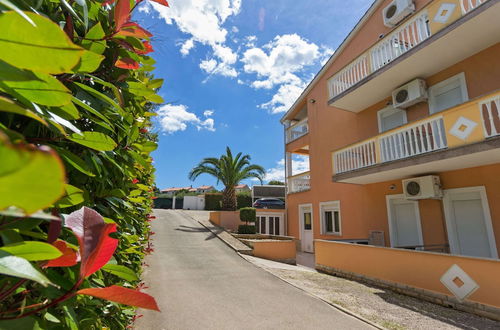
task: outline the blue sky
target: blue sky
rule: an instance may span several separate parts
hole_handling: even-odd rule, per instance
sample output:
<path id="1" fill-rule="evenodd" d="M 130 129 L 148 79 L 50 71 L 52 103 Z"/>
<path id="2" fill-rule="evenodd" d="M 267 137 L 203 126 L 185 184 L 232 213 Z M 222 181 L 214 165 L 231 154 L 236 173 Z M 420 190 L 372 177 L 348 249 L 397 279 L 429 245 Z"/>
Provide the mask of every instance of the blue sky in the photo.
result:
<path id="1" fill-rule="evenodd" d="M 220 156 L 228 145 L 234 151 L 250 154 L 253 162 L 266 168 L 268 172 L 266 179 L 283 179 L 283 160 L 284 156 L 283 129 L 279 120 L 321 66 L 332 54 L 370 5 L 372 0 L 318 0 L 298 2 L 289 0 L 169 0 L 170 8 L 145 1 L 133 17 L 155 35 L 152 44 L 155 51 L 152 56 L 157 62 L 155 76 L 166 80 L 160 93 L 167 103 L 159 107 L 154 130 L 160 134 L 159 147 L 153 154 L 156 167 L 156 184 L 161 189 L 176 186 L 215 184 L 216 180 L 204 174 L 192 183 L 188 178 L 189 171 L 204 157 Z M 295 163 L 299 171 L 307 165 L 299 161 Z"/>

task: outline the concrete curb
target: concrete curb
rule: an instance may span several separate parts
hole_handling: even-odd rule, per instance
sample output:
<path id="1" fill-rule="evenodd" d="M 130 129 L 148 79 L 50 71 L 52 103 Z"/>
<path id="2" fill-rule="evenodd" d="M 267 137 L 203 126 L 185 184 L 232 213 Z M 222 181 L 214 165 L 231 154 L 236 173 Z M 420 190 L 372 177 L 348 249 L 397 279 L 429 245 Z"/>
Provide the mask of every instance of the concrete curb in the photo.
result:
<path id="1" fill-rule="evenodd" d="M 308 291 L 298 286 L 293 283 L 276 275 L 270 271 L 254 263 L 243 255 L 238 253 L 242 259 L 243 259 L 257 267 L 269 273 L 275 277 L 288 284 L 294 287 L 315 298 L 320 300 L 337 309 L 344 313 L 349 315 L 378 329 L 383 330 L 389 330 L 367 319 L 362 316 L 343 307 L 337 304 L 331 302 L 318 295 Z"/>

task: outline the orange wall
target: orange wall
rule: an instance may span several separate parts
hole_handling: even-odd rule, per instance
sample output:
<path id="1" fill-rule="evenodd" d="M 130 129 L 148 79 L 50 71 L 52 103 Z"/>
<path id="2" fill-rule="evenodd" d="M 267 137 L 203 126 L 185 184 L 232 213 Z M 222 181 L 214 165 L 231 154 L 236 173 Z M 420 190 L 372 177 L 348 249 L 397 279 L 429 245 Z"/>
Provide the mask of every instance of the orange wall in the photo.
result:
<path id="1" fill-rule="evenodd" d="M 500 261 L 495 260 L 461 257 L 442 254 L 367 246 L 344 243 L 320 241 L 315 241 L 316 251 L 315 257 L 317 264 L 339 269 L 348 272 L 352 272 L 374 278 L 408 285 L 414 287 L 428 290 L 450 296 L 452 295 L 439 280 L 454 263 L 464 270 L 480 286 L 467 300 L 476 302 L 500 308 L 500 287 L 498 283 L 498 274 L 500 274 Z"/>
<path id="2" fill-rule="evenodd" d="M 275 241 L 261 240 L 257 240 L 252 242 L 253 248 L 253 256 L 273 260 L 296 259 L 296 243 L 292 240 L 284 241 L 286 240 Z"/>

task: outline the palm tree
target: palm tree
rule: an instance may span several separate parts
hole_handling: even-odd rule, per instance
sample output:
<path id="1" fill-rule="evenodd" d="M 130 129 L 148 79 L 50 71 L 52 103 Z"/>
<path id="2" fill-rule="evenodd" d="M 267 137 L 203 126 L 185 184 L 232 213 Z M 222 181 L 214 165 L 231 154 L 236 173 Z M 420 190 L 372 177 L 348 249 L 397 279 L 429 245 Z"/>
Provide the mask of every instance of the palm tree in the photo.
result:
<path id="1" fill-rule="evenodd" d="M 265 172 L 264 168 L 258 165 L 250 164 L 250 156 L 239 153 L 234 157 L 229 147 L 226 147 L 226 154 L 218 158 L 211 157 L 203 159 L 199 164 L 190 171 L 189 175 L 189 179 L 194 181 L 200 174 L 207 174 L 211 175 L 217 179 L 217 183 L 222 182 L 225 187 L 222 197 L 222 210 L 236 210 L 236 199 L 235 186 L 239 184 L 242 180 L 250 178 L 257 178 L 262 183 Z"/>

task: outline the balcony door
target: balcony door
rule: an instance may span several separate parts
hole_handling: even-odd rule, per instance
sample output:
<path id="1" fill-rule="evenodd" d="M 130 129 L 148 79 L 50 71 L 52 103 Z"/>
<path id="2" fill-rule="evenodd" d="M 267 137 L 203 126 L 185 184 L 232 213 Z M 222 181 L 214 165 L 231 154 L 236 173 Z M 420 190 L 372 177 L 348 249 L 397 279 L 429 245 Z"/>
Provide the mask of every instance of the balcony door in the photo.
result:
<path id="1" fill-rule="evenodd" d="M 485 187 L 470 187 L 463 188 L 445 190 L 443 201 L 450 249 L 452 254 L 456 254 L 475 257 L 498 258 L 495 237 L 493 231 Z"/>
<path id="2" fill-rule="evenodd" d="M 303 252 L 307 252 L 314 253 L 313 232 L 313 211 L 312 204 L 304 204 L 299 206 L 299 222 L 301 237 L 300 235 L 301 243 L 301 249 Z"/>
<path id="3" fill-rule="evenodd" d="M 423 245 L 423 241 L 418 202 L 404 199 L 404 195 L 386 195 L 387 201 L 388 217 L 389 223 L 391 247 L 402 248 L 416 248 Z"/>

